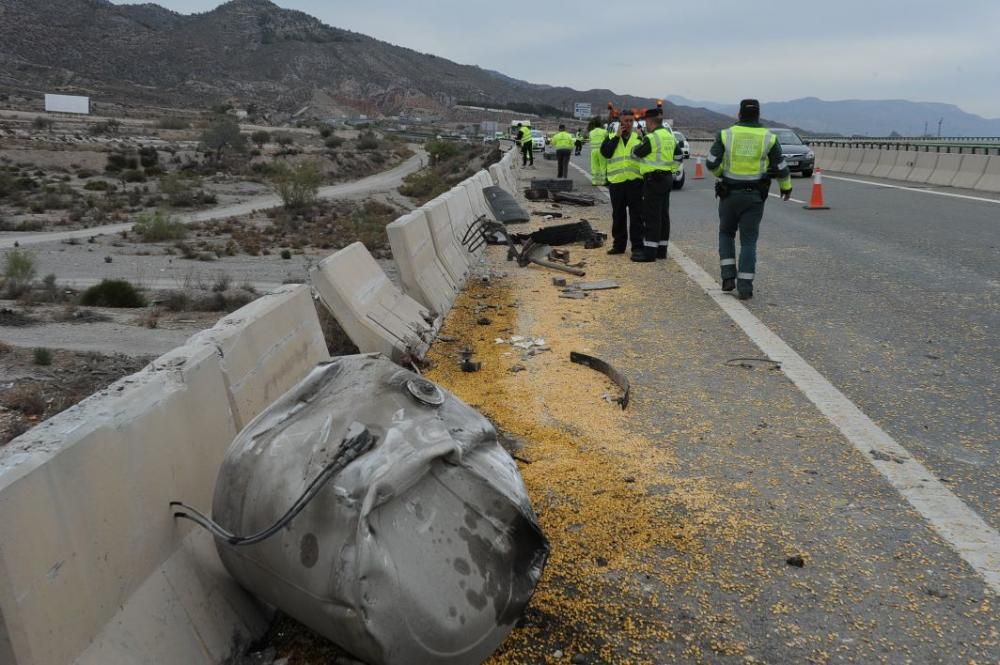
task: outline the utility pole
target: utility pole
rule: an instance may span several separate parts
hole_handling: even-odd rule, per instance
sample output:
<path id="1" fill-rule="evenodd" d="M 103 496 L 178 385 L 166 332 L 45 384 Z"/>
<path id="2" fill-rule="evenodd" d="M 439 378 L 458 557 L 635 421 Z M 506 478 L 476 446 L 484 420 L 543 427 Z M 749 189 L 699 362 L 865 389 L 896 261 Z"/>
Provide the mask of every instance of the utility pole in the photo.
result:
<path id="1" fill-rule="evenodd" d="M 942 133 L 941 129 L 943 121 L 943 117 L 940 117 L 938 123 L 938 128 L 937 137 L 941 139 Z"/>

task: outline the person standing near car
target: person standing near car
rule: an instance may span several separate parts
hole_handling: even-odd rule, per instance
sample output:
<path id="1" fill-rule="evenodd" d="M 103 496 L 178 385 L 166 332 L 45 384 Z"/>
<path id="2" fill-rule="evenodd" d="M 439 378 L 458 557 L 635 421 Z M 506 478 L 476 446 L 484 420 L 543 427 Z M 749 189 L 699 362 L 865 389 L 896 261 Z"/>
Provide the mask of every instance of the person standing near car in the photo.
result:
<path id="1" fill-rule="evenodd" d="M 518 139 L 519 139 L 522 153 L 522 167 L 533 166 L 533 139 L 530 128 L 520 123 L 516 124 Z"/>
<path id="2" fill-rule="evenodd" d="M 557 178 L 567 178 L 569 161 L 572 155 L 574 144 L 574 138 L 566 129 L 565 125 L 561 124 L 557 133 L 552 137 L 551 142 L 556 150 L 557 163 L 558 167 L 557 174 Z"/>
<path id="3" fill-rule="evenodd" d="M 675 172 L 679 170 L 683 152 L 672 132 L 662 125 L 662 109 L 652 108 L 645 111 L 646 133 L 642 141 L 632 152 L 638 161 L 640 174 L 642 178 L 642 203 L 641 212 L 644 225 L 643 252 L 637 256 L 634 252 L 631 260 L 638 262 L 651 262 L 657 259 L 666 259 L 670 232 L 669 199 L 673 184 Z"/>
<path id="4" fill-rule="evenodd" d="M 608 254 L 624 254 L 631 236 L 633 256 L 644 254 L 643 239 L 643 221 L 640 210 L 642 194 L 642 184 L 638 161 L 633 155 L 633 151 L 641 142 L 634 129 L 635 117 L 631 111 L 623 111 L 620 117 L 617 131 L 604 140 L 600 148 L 601 155 L 607 160 L 606 174 L 612 207 L 612 247 L 608 250 Z"/>
<path id="5" fill-rule="evenodd" d="M 756 243 L 771 180 L 770 173 L 777 173 L 781 198 L 788 202 L 792 191 L 790 172 L 776 136 L 760 124 L 760 103 L 754 99 L 743 99 L 740 104 L 738 123 L 719 132 L 709 152 L 707 167 L 716 177 L 716 194 L 719 199 L 719 251 L 723 292 L 735 289 L 740 300 L 752 298 L 756 267 Z M 738 230 L 740 237 L 740 254 L 737 268 L 735 239 Z"/>
<path id="6" fill-rule="evenodd" d="M 591 149 L 590 156 L 590 165 L 592 185 L 596 187 L 607 185 L 606 173 L 607 167 L 607 161 L 601 153 L 601 146 L 605 139 L 608 138 L 608 132 L 606 128 L 602 123 L 601 118 L 595 117 L 590 124 L 591 128 L 589 132 L 589 141 Z"/>

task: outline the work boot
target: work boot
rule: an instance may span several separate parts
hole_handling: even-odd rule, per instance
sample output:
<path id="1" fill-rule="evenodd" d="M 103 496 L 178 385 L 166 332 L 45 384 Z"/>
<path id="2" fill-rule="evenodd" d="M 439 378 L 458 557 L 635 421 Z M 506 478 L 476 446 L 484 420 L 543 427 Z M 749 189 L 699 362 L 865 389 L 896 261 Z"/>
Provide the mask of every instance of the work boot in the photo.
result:
<path id="1" fill-rule="evenodd" d="M 753 293 L 752 288 L 742 288 L 737 291 L 737 298 L 740 300 L 748 300 L 753 297 Z"/>
<path id="2" fill-rule="evenodd" d="M 735 278 L 728 278 L 722 280 L 722 284 L 721 289 L 725 292 L 729 292 L 733 291 L 736 287 L 736 282 Z"/>
<path id="3" fill-rule="evenodd" d="M 637 262 L 641 263 L 646 262 L 655 262 L 656 258 L 656 248 L 643 248 L 637 252 L 633 252 L 630 258 L 632 262 Z"/>
<path id="4" fill-rule="evenodd" d="M 658 246 L 656 253 L 656 259 L 667 259 L 667 246 Z"/>
<path id="5" fill-rule="evenodd" d="M 624 247 L 611 247 L 606 253 L 609 255 L 617 255 L 624 254 L 626 250 Z"/>

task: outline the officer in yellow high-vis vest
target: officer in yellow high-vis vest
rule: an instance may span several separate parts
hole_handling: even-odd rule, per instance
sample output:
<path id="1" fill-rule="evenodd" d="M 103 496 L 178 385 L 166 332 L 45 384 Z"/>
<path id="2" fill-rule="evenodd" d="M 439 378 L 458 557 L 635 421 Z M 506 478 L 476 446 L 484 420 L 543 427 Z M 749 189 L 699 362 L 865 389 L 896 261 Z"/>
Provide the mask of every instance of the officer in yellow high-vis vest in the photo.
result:
<path id="1" fill-rule="evenodd" d="M 517 132 L 517 138 L 520 144 L 522 155 L 522 167 L 533 166 L 533 137 L 531 133 L 530 127 L 518 123 L 516 126 Z"/>
<path id="2" fill-rule="evenodd" d="M 600 118 L 595 118 L 596 125 L 589 131 L 590 161 L 591 179 L 594 187 L 607 185 L 606 174 L 607 162 L 601 153 L 601 146 L 608 137 L 607 129 L 601 123 Z"/>
<path id="3" fill-rule="evenodd" d="M 635 118 L 631 111 L 623 111 L 620 117 L 617 131 L 603 142 L 600 149 L 601 154 L 607 161 L 606 173 L 612 208 L 612 247 L 608 250 L 608 254 L 624 254 L 631 237 L 632 251 L 633 255 L 643 254 L 643 222 L 640 209 L 642 193 L 642 183 L 637 159 L 633 156 L 633 151 L 641 142 L 634 128 Z"/>
<path id="4" fill-rule="evenodd" d="M 558 132 L 552 137 L 551 142 L 556 151 L 557 163 L 557 178 L 568 178 L 568 168 L 574 145 L 574 136 L 567 132 L 564 124 L 560 124 Z"/>
<path id="5" fill-rule="evenodd" d="M 740 102 L 739 120 L 736 124 L 719 132 L 710 150 L 706 167 L 719 178 L 716 183 L 716 194 L 720 198 L 719 209 L 720 222 L 719 250 L 723 291 L 732 291 L 735 287 L 739 299 L 745 300 L 753 297 L 753 284 L 756 273 L 756 245 L 772 173 L 777 175 L 782 200 L 788 201 L 792 191 L 791 177 L 776 136 L 760 124 L 760 103 L 753 99 L 745 99 Z M 738 230 L 740 237 L 740 253 L 737 267 L 735 239 Z"/>
<path id="6" fill-rule="evenodd" d="M 642 216 L 644 224 L 643 253 L 632 257 L 632 261 L 647 262 L 667 258 L 667 250 L 670 233 L 669 197 L 673 187 L 674 173 L 680 169 L 683 152 L 672 131 L 662 125 L 662 109 L 652 108 L 645 111 L 646 134 L 642 142 L 632 153 L 639 160 L 639 171 L 643 181 L 642 200 Z"/>

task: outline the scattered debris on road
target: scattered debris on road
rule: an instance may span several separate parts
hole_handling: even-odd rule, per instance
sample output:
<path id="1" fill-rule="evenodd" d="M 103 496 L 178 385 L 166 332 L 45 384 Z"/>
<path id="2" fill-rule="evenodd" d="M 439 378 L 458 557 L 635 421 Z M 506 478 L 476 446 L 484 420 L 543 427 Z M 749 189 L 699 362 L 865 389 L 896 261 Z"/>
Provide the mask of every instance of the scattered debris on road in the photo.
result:
<path id="1" fill-rule="evenodd" d="M 630 384 L 627 378 L 619 371 L 605 361 L 589 355 L 577 352 L 571 352 L 570 357 L 571 362 L 587 366 L 606 375 L 623 390 L 623 396 L 611 400 L 619 404 L 624 411 L 627 408 L 630 400 Z"/>

